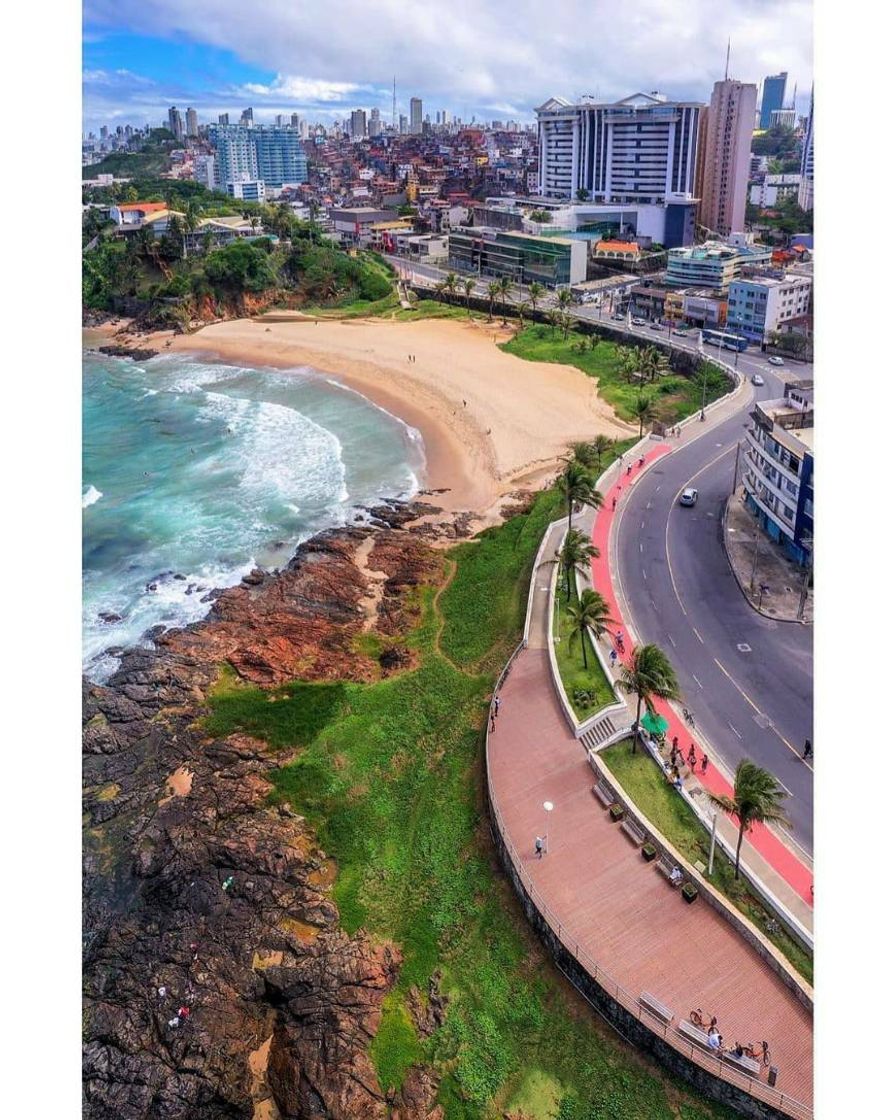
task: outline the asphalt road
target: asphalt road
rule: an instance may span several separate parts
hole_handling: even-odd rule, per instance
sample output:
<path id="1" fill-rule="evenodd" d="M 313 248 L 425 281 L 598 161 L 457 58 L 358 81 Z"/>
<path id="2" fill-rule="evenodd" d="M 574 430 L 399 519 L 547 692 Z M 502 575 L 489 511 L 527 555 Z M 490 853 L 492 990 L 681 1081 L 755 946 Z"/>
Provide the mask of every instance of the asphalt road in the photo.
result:
<path id="1" fill-rule="evenodd" d="M 640 640 L 655 642 L 668 652 L 682 686 L 684 701 L 694 715 L 697 726 L 732 771 L 744 756 L 769 769 L 792 795 L 786 808 L 794 825 L 793 840 L 812 853 L 812 769 L 800 759 L 805 738 L 812 738 L 812 627 L 763 618 L 747 604 L 731 572 L 722 541 L 721 513 L 732 488 L 736 443 L 743 438 L 751 405 L 660 461 L 630 493 L 618 525 L 616 568 Z M 812 377 L 812 367 L 797 362 L 774 370 L 763 357 L 749 351 L 738 358 L 743 373 L 761 372 L 766 384 L 754 390 L 758 400 L 782 395 L 780 376 Z M 698 504 L 692 508 L 678 506 L 679 491 L 690 484 L 699 490 Z"/>

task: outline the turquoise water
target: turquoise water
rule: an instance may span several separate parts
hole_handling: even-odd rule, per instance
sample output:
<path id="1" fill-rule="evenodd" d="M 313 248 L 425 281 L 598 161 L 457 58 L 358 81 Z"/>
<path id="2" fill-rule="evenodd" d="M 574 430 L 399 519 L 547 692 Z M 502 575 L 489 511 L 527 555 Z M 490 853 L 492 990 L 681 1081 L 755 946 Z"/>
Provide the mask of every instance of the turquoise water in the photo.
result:
<path id="1" fill-rule="evenodd" d="M 179 626 L 202 618 L 210 607 L 201 600 L 212 588 L 233 585 L 254 566 L 278 567 L 291 556 L 297 544 L 323 529 L 353 521 L 358 507 L 385 497 L 409 497 L 420 487 L 425 465 L 419 433 L 364 398 L 311 371 L 260 370 L 167 355 L 143 364 L 86 352 L 83 375 L 83 649 L 85 669 L 93 679 L 104 679 L 118 661 L 106 651 L 141 643 L 148 628 Z"/>

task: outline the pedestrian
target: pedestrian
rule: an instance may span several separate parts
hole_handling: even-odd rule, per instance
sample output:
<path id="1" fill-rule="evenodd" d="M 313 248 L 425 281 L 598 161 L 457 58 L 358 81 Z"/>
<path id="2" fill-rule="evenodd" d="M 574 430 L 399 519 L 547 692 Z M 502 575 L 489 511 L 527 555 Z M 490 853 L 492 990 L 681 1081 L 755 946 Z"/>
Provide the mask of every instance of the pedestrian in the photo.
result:
<path id="1" fill-rule="evenodd" d="M 614 512 L 617 506 L 617 502 L 618 500 L 616 496 L 614 496 L 612 502 L 612 509 Z"/>
<path id="2" fill-rule="evenodd" d="M 615 648 L 610 650 L 610 658 L 611 668 L 615 669 L 618 656 Z"/>
<path id="3" fill-rule="evenodd" d="M 645 460 L 645 456 L 641 455 L 638 463 L 639 467 L 643 467 Z"/>
<path id="4" fill-rule="evenodd" d="M 500 696 L 496 695 L 494 701 L 495 718 L 499 714 L 499 710 L 502 702 Z"/>
<path id="5" fill-rule="evenodd" d="M 630 476 L 632 470 L 632 466 L 630 462 L 627 466 L 626 473 L 627 476 Z"/>
<path id="6" fill-rule="evenodd" d="M 802 758 L 806 760 L 813 758 L 813 750 L 811 742 L 808 738 L 805 741 L 803 753 Z"/>
<path id="7" fill-rule="evenodd" d="M 689 753 L 687 757 L 688 764 L 690 765 L 692 772 L 695 770 L 697 761 L 695 745 L 691 742 Z"/>
<path id="8" fill-rule="evenodd" d="M 543 857 L 544 849 L 544 843 L 543 839 L 538 835 L 535 840 L 535 852 L 538 859 L 540 859 Z"/>
<path id="9" fill-rule="evenodd" d="M 465 399 L 463 399 L 463 407 L 467 407 L 467 403 Z"/>
<path id="10" fill-rule="evenodd" d="M 701 763 L 701 774 L 705 774 L 707 770 L 708 764 L 708 756 L 704 753 Z"/>
<path id="11" fill-rule="evenodd" d="M 673 754 L 677 752 L 678 748 L 679 740 L 677 735 L 673 737 L 672 744 L 672 748 Z"/>
<path id="12" fill-rule="evenodd" d="M 495 719 L 493 713 L 490 718 L 490 732 L 493 733 L 495 732 Z"/>

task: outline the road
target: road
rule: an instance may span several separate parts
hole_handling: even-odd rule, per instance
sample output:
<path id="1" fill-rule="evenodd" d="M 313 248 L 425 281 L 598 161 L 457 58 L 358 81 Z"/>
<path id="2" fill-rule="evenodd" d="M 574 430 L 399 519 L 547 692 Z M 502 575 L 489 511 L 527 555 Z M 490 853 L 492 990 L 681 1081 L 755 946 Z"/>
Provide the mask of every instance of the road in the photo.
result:
<path id="1" fill-rule="evenodd" d="M 786 806 L 794 825 L 793 839 L 810 854 L 812 850 L 813 771 L 801 758 L 804 740 L 812 737 L 812 627 L 763 618 L 747 604 L 730 570 L 722 540 L 721 512 L 732 487 L 736 443 L 743 438 L 751 404 L 661 461 L 632 492 L 620 516 L 617 541 L 616 569 L 640 640 L 658 643 L 669 654 L 698 728 L 732 772 L 741 758 L 747 757 L 771 771 L 792 795 Z M 761 372 L 766 384 L 754 391 L 758 400 L 782 395 L 780 376 L 812 377 L 812 368 L 796 362 L 774 372 L 762 356 L 748 352 L 738 358 L 742 373 Z M 679 507 L 678 494 L 688 484 L 699 488 L 697 507 Z"/>

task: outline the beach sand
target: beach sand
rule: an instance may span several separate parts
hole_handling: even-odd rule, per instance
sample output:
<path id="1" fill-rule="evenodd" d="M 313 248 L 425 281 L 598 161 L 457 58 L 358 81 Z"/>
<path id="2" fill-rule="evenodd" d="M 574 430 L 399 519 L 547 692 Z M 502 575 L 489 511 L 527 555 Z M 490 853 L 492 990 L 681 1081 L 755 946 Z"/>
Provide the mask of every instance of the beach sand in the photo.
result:
<path id="1" fill-rule="evenodd" d="M 421 431 L 427 460 L 427 489 L 448 491 L 429 500 L 449 511 L 475 511 L 485 523 L 494 519 L 503 496 L 515 490 L 538 488 L 555 470 L 559 458 L 573 441 L 591 439 L 600 432 L 617 439 L 631 436 L 637 428 L 618 419 L 596 393 L 594 381 L 572 366 L 524 361 L 497 348 L 512 332 L 482 321 L 424 320 L 407 324 L 380 320 L 317 320 L 279 311 L 256 319 L 221 322 L 184 336 L 164 332 L 128 342 L 171 352 L 199 352 L 244 365 L 286 368 L 308 365 L 357 391 Z"/>

